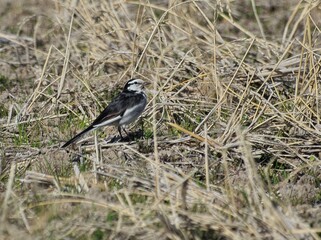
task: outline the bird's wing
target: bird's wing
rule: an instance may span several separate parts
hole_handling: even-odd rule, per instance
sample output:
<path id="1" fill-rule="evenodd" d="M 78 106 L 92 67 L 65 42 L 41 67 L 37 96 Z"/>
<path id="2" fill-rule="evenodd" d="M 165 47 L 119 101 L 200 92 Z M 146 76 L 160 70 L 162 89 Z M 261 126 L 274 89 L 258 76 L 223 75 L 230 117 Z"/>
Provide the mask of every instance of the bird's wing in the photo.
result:
<path id="1" fill-rule="evenodd" d="M 95 119 L 91 125 L 94 127 L 99 127 L 104 126 L 115 123 L 116 122 L 120 120 L 127 109 L 132 107 L 144 97 L 140 94 L 138 94 L 128 93 L 122 92 L 107 106 L 99 116 Z"/>

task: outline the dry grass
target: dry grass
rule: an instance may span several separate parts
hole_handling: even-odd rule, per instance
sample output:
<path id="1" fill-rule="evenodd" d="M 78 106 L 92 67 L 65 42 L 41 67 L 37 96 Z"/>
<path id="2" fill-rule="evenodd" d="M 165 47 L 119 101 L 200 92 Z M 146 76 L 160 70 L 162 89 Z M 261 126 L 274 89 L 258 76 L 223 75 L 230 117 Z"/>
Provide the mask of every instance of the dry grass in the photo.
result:
<path id="1" fill-rule="evenodd" d="M 48 1 L 40 4 L 33 0 L 26 0 L 24 5 L 18 1 L 0 1 L 0 70 L 0 233 L 1 239 L 253 239 L 319 239 L 321 235 L 320 200 L 321 157 L 320 36 L 321 13 L 319 1 L 213 1 Z M 60 149 L 61 144 L 88 124 L 132 76 L 137 76 L 153 83 L 144 117 L 144 137 L 127 142 L 108 143 L 102 139 L 117 135 L 116 129 L 108 128 L 96 135 L 99 144 L 91 133 L 77 144 L 78 148 Z M 138 122 L 129 127 L 134 133 L 142 125 Z"/>

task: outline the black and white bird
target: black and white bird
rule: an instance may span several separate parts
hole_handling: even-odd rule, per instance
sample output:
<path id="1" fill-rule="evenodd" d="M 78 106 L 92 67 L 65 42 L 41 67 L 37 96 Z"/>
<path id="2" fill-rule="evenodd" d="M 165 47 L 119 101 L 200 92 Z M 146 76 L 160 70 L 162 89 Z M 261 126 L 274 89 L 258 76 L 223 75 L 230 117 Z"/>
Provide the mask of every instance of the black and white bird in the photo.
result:
<path id="1" fill-rule="evenodd" d="M 86 133 L 101 127 L 112 125 L 117 126 L 121 138 L 123 138 L 121 132 L 122 126 L 129 124 L 133 122 L 141 115 L 145 108 L 147 103 L 147 98 L 144 89 L 149 83 L 137 78 L 133 78 L 128 81 L 124 87 L 122 92 L 115 98 L 112 101 L 94 121 L 84 130 L 65 143 L 62 148 L 66 147 L 75 142 Z"/>

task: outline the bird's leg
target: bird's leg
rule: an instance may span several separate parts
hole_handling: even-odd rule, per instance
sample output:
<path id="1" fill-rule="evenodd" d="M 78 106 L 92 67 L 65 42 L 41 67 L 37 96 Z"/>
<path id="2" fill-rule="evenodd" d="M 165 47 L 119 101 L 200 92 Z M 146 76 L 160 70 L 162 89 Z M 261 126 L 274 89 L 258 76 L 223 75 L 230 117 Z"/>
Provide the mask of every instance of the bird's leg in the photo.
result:
<path id="1" fill-rule="evenodd" d="M 128 138 L 129 136 L 126 130 L 125 129 L 124 127 L 123 130 L 126 134 Z"/>
<path id="2" fill-rule="evenodd" d="M 120 127 L 122 126 L 118 126 L 118 131 L 120 135 L 121 139 L 121 140 L 125 140 L 126 139 L 122 136 L 121 131 L 122 130 L 125 132 L 126 136 L 127 139 L 131 138 L 130 137 L 126 130 L 125 129 L 125 128 Z"/>
<path id="3" fill-rule="evenodd" d="M 121 139 L 123 139 L 123 137 L 121 133 L 121 126 L 118 126 L 118 131 L 120 135 Z M 127 133 L 126 132 L 126 134 L 127 134 Z"/>

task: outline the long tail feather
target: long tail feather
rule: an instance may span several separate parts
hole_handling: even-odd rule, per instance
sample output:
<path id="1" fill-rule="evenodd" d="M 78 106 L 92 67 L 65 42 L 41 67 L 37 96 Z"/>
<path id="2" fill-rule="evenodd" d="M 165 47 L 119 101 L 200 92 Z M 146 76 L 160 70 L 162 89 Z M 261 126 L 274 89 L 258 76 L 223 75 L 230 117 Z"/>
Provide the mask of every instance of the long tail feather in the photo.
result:
<path id="1" fill-rule="evenodd" d="M 61 148 L 64 148 L 75 142 L 80 138 L 86 133 L 94 129 L 94 128 L 92 125 L 90 126 L 81 132 L 79 133 L 71 139 L 68 141 L 63 145 L 62 146 Z"/>

